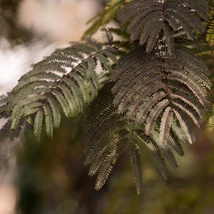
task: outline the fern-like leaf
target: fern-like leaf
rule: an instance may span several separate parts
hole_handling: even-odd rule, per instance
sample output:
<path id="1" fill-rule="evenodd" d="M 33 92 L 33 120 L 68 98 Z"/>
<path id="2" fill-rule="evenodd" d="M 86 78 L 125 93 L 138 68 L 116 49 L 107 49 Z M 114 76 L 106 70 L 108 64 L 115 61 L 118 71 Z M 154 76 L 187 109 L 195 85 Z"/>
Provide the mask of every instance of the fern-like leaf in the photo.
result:
<path id="1" fill-rule="evenodd" d="M 137 192 L 139 194 L 141 194 L 143 189 L 143 174 L 142 163 L 140 149 L 136 142 L 132 141 L 130 147 L 130 155 L 131 165 L 133 170 L 134 178 L 136 186 Z"/>
<path id="2" fill-rule="evenodd" d="M 138 125 L 146 124 L 145 127 L 145 134 L 150 135 L 155 129 L 159 129 L 160 140 L 163 144 L 167 140 L 170 132 L 170 128 L 172 123 L 172 118 L 179 123 L 186 133 L 186 139 L 191 143 L 193 142 L 193 138 L 191 135 L 191 130 L 194 125 L 200 126 L 201 120 L 204 110 L 209 107 L 208 101 L 206 99 L 207 93 L 207 89 L 210 89 L 211 84 L 207 76 L 209 73 L 207 67 L 198 58 L 193 55 L 186 49 L 175 47 L 175 55 L 162 54 L 158 48 L 150 54 L 144 54 L 144 47 L 138 47 L 120 59 L 117 67 L 111 78 L 111 79 L 115 84 L 112 91 L 115 95 L 114 104 L 118 106 L 118 112 L 126 112 L 129 119 L 134 121 Z"/>
<path id="3" fill-rule="evenodd" d="M 148 0 L 134 0 L 129 3 L 125 5 L 125 7 L 119 11 L 118 15 L 118 19 L 121 24 L 127 26 L 127 32 L 131 34 L 131 40 L 135 40 L 139 39 L 139 42 L 141 45 L 147 42 L 146 52 L 151 52 L 157 41 L 161 36 L 162 31 L 165 35 L 169 53 L 173 53 L 173 44 L 171 41 L 174 36 L 173 32 L 180 28 L 181 28 L 185 31 L 188 38 L 191 39 L 194 37 L 193 32 L 202 33 L 205 31 L 204 25 L 200 19 L 201 18 L 206 20 L 207 17 L 206 14 L 208 11 L 208 6 L 207 1 L 203 0 L 179 0 L 175 1 L 167 0 L 162 1 Z"/>
<path id="4" fill-rule="evenodd" d="M 43 113 L 42 111 L 38 111 L 35 117 L 34 124 L 34 135 L 36 136 L 38 140 L 40 140 L 40 136 L 42 131 L 43 117 Z"/>
<path id="5" fill-rule="evenodd" d="M 113 106 L 113 99 L 111 91 L 112 84 L 108 84 L 103 87 L 99 93 L 98 97 L 91 103 L 90 111 L 88 113 L 88 117 L 85 124 L 85 128 L 83 140 L 83 148 L 85 156 L 85 165 L 90 167 L 89 171 L 89 175 L 94 175 L 98 171 L 98 175 L 95 187 L 95 189 L 99 189 L 103 186 L 111 171 L 112 167 L 115 163 L 119 155 L 127 145 L 129 141 L 128 137 L 129 135 L 127 128 L 128 121 L 126 119 L 124 113 L 118 113 L 117 108 Z"/>
<path id="6" fill-rule="evenodd" d="M 34 133 L 39 140 L 43 123 L 45 123 L 46 131 L 47 135 L 52 138 L 53 136 L 53 129 L 59 127 L 61 118 L 61 109 L 66 117 L 76 117 L 79 113 L 83 112 L 84 105 L 96 96 L 99 88 L 99 84 L 96 69 L 97 63 L 99 60 L 104 70 L 105 69 L 111 70 L 111 60 L 116 61 L 115 54 L 115 49 L 110 47 L 106 47 L 97 42 L 87 39 L 85 42 L 73 44 L 69 47 L 57 50 L 47 58 L 35 65 L 32 70 L 21 77 L 18 84 L 9 97 L 7 107 L 7 111 L 12 111 L 11 128 L 14 129 L 18 126 L 21 119 L 31 117 L 34 122 Z M 40 119 L 44 117 L 44 121 Z"/>
<path id="7" fill-rule="evenodd" d="M 84 37 L 91 36 L 98 31 L 100 27 L 104 26 L 110 22 L 114 19 L 116 14 L 118 11 L 125 3 L 131 1 L 129 0 L 110 0 L 102 12 L 97 15 L 87 22 L 89 23 L 87 24 L 92 23 L 92 24 L 85 32 L 83 36 Z"/>
<path id="8" fill-rule="evenodd" d="M 142 128 L 136 128 L 135 131 L 136 137 L 138 138 L 139 142 L 143 143 L 151 152 L 156 163 L 162 175 L 166 180 L 168 176 L 167 168 L 163 157 L 163 153 L 162 152 L 164 148 L 164 147 L 158 145 L 153 138 L 152 135 L 149 136 L 145 134 L 144 127 L 140 127 Z M 162 151 L 161 152 L 161 147 L 162 149 Z"/>
<path id="9" fill-rule="evenodd" d="M 151 130 L 149 136 L 145 131 L 145 127 L 148 125 L 142 124 L 138 126 L 130 120 L 127 120 L 126 114 L 127 116 L 126 110 L 122 111 L 118 111 L 118 106 L 113 104 L 114 97 L 111 91 L 116 86 L 112 83 L 107 83 L 100 91 L 98 96 L 90 105 L 85 124 L 83 142 L 83 149 L 85 157 L 85 165 L 89 167 L 89 175 L 92 176 L 97 173 L 97 180 L 95 185 L 95 189 L 99 189 L 103 186 L 120 154 L 126 147 L 129 148 L 130 156 L 137 191 L 140 195 L 143 186 L 142 179 L 143 171 L 140 148 L 144 144 L 151 151 L 154 158 L 162 175 L 166 180 L 168 174 L 165 159 L 169 162 L 172 167 L 177 167 L 176 159 L 172 151 L 173 148 L 181 157 L 184 153 L 181 144 L 182 140 L 187 141 L 189 135 L 184 132 L 180 131 L 181 127 L 175 113 L 173 113 L 173 109 L 169 106 L 165 108 L 160 125 L 159 132 L 157 129 L 157 125 Z"/>
<path id="10" fill-rule="evenodd" d="M 173 118 L 172 117 L 173 113 L 171 108 L 169 107 L 168 106 L 165 110 L 161 119 L 160 130 L 160 142 L 161 144 L 165 142 L 168 138 L 170 127 L 171 129 L 172 120 Z"/>
<path id="11" fill-rule="evenodd" d="M 130 149 L 130 157 L 136 186 L 138 194 L 142 193 L 142 163 L 140 155 L 140 149 L 137 145 L 137 141 L 134 137 L 134 126 L 130 125 L 126 117 L 125 111 L 118 113 L 117 106 L 114 106 L 113 101 L 113 96 L 111 91 L 112 87 L 112 83 L 108 83 L 101 89 L 97 98 L 91 103 L 86 121 L 84 130 L 83 145 L 83 149 L 85 157 L 85 165 L 89 167 L 89 175 L 91 176 L 98 172 L 97 180 L 95 186 L 96 190 L 100 189 L 106 181 L 117 159 L 126 147 Z"/>

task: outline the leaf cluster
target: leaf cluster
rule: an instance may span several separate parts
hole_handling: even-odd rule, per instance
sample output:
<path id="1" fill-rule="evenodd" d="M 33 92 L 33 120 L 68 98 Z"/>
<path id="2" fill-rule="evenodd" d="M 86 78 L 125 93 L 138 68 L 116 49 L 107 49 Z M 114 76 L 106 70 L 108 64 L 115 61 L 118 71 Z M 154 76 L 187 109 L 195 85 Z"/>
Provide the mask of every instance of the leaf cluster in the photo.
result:
<path id="1" fill-rule="evenodd" d="M 152 154 L 163 177 L 167 178 L 166 160 L 173 167 L 177 167 L 174 152 L 183 157 L 184 153 L 182 143 L 186 142 L 193 143 L 195 139 L 194 130 L 196 126 L 200 126 L 204 113 L 210 106 L 207 96 L 207 91 L 211 89 L 211 85 L 208 68 L 195 53 L 190 41 L 205 32 L 208 7 L 207 0 L 148 0 L 116 1 L 112 0 L 102 13 L 96 19 L 85 35 L 91 35 L 101 26 L 116 18 L 119 24 L 119 29 L 106 29 L 110 39 L 108 44 L 102 44 L 90 39 L 86 39 L 79 43 L 75 43 L 64 49 L 57 50 L 51 55 L 35 65 L 32 70 L 21 77 L 17 85 L 9 95 L 0 99 L 0 115 L 7 115 L 11 117 L 3 132 L 8 129 L 19 130 L 29 124 L 33 127 L 33 132 L 39 141 L 44 126 L 48 137 L 53 138 L 54 129 L 59 128 L 61 119 L 62 113 L 67 117 L 74 118 L 81 114 L 85 115 L 83 123 L 84 128 L 82 141 L 85 160 L 85 165 L 89 167 L 89 175 L 98 174 L 95 189 L 100 189 L 105 183 L 119 156 L 126 148 L 129 152 L 131 164 L 137 191 L 140 195 L 143 187 L 142 181 L 143 173 L 141 147 L 145 145 Z M 127 36 L 125 41 L 118 42 L 112 41 L 111 32 Z M 101 75 L 97 75 L 96 68 L 100 63 L 102 70 Z"/>
<path id="2" fill-rule="evenodd" d="M 35 136 L 36 136 L 39 141 L 43 125 L 45 122 L 46 131 L 47 135 L 52 139 L 54 128 L 59 128 L 61 119 L 61 113 L 63 112 L 66 117 L 75 117 L 84 111 L 84 105 L 90 102 L 97 94 L 99 87 L 99 83 L 97 74 L 95 70 L 98 62 L 100 62 L 103 69 L 110 71 L 110 60 L 116 62 L 115 49 L 110 47 L 106 47 L 92 40 L 87 40 L 87 42 L 74 44 L 71 46 L 64 49 L 57 50 L 48 57 L 36 64 L 34 66 L 32 70 L 21 77 L 17 86 L 13 90 L 8 99 L 6 111 L 11 112 L 11 129 L 15 130 L 23 121 L 29 123 L 33 126 Z"/>

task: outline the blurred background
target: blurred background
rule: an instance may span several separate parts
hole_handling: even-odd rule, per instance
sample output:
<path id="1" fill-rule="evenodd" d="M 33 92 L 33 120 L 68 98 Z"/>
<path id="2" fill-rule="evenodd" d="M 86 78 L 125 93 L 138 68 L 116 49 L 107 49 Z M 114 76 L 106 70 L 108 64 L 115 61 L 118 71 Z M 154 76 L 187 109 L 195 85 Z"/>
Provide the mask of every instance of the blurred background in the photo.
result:
<path id="1" fill-rule="evenodd" d="M 83 163 L 82 148 L 80 141 L 81 133 L 81 117 L 71 121 L 64 118 L 62 125 L 54 134 L 54 140 L 50 140 L 44 136 L 41 142 L 36 142 L 30 131 L 26 136 L 14 142 L 7 141 L 0 143 L 0 214 L 126 214 L 214 214 L 214 158 L 213 133 L 205 134 L 203 127 L 196 130 L 197 136 L 197 142 L 193 145 L 184 145 L 186 155 L 181 158 L 176 156 L 179 167 L 175 170 L 169 167 L 169 178 L 166 182 L 158 171 L 150 153 L 146 148 L 142 147 L 142 153 L 144 172 L 144 195 L 138 196 L 136 192 L 127 152 L 125 151 L 119 159 L 106 184 L 100 191 L 94 191 L 95 177 L 89 177 Z M 37 62 L 57 48 L 67 46 L 70 41 L 79 41 L 86 28 L 86 22 L 101 10 L 107 1 L 103 0 L 0 0 L 0 95 L 8 92 L 15 86 L 20 76 L 30 70 L 31 65 Z M 212 71 L 214 63 L 211 59 L 208 63 Z M 102 40 L 102 35 L 98 33 L 95 38 Z M 4 125 L 4 121 L 0 121 L 0 126 Z"/>

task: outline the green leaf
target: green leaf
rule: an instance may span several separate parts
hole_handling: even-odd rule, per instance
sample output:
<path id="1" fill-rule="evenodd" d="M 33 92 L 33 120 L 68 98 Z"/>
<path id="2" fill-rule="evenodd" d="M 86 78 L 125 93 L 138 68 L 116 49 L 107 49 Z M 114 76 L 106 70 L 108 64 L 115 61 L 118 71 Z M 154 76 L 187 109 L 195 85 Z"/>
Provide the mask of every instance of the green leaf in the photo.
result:
<path id="1" fill-rule="evenodd" d="M 128 2 L 128 0 L 111 0 L 107 5 L 103 11 L 101 13 L 90 20 L 89 23 L 92 22 L 94 22 L 85 32 L 83 36 L 83 38 L 88 36 L 92 36 L 93 34 L 97 32 L 100 27 L 103 26 L 107 24 L 114 19 L 115 16 L 118 11 L 125 3 L 126 2 Z"/>
<path id="2" fill-rule="evenodd" d="M 44 116 L 44 112 L 42 111 L 38 111 L 35 117 L 34 124 L 34 134 L 39 142 L 40 138 L 42 130 L 42 125 Z"/>
<path id="3" fill-rule="evenodd" d="M 87 39 L 81 42 L 74 43 L 69 47 L 63 49 L 59 49 L 53 52 L 50 56 L 33 66 L 33 69 L 21 77 L 17 85 L 8 98 L 8 102 L 5 111 L 10 112 L 12 111 L 11 126 L 12 129 L 16 129 L 18 126 L 21 119 L 25 120 L 30 118 L 33 122 L 38 111 L 45 111 L 46 116 L 45 117 L 46 131 L 48 136 L 53 137 L 53 128 L 59 128 L 61 117 L 61 108 L 66 117 L 75 117 L 82 113 L 85 106 L 88 103 L 96 96 L 100 87 L 96 70 L 97 65 L 99 60 L 103 64 L 105 69 L 109 69 L 110 73 L 113 56 L 117 52 L 115 48 L 108 47 L 90 39 Z"/>

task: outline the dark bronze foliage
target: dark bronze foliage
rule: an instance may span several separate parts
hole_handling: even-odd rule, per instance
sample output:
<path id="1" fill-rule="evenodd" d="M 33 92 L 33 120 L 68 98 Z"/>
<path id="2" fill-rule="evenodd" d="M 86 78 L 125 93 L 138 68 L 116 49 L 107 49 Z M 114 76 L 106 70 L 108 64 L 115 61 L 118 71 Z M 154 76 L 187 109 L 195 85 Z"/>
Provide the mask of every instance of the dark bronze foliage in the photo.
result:
<path id="1" fill-rule="evenodd" d="M 210 106 L 207 96 L 207 92 L 211 87 L 208 68 L 198 56 L 193 52 L 193 48 L 189 41 L 197 37 L 204 32 L 208 33 L 207 39 L 212 45 L 212 20 L 206 32 L 207 23 L 202 22 L 207 19 L 208 5 L 207 0 L 146 0 L 120 1 L 109 1 L 109 3 L 116 11 L 107 10 L 103 13 L 106 18 L 101 24 L 102 15 L 92 26 L 87 34 L 91 34 L 111 19 L 116 18 L 120 25 L 118 29 L 105 30 L 110 34 L 114 33 L 122 35 L 123 41 L 115 41 L 111 38 L 107 44 L 102 44 L 90 39 L 75 43 L 64 49 L 57 50 L 51 55 L 35 65 L 32 70 L 21 77 L 17 85 L 8 96 L 0 97 L 0 117 L 9 117 L 8 121 L 1 131 L 0 135 L 11 134 L 11 128 L 17 136 L 21 128 L 26 128 L 30 124 L 36 137 L 39 141 L 44 125 L 48 136 L 53 139 L 53 131 L 60 126 L 62 111 L 66 117 L 74 118 L 81 114 L 84 116 L 83 127 L 83 150 L 85 158 L 85 165 L 89 167 L 89 175 L 98 174 L 95 189 L 100 189 L 106 181 L 119 156 L 126 148 L 129 152 L 131 165 L 138 194 L 142 192 L 142 182 L 143 170 L 141 156 L 141 147 L 146 146 L 152 154 L 164 178 L 167 178 L 167 169 L 165 161 L 169 162 L 172 167 L 176 168 L 177 164 L 173 151 L 182 157 L 184 153 L 182 146 L 183 142 L 193 143 L 195 139 L 194 130 L 195 126 L 200 126 L 204 113 Z M 101 64 L 101 74 L 97 75 L 96 68 Z"/>
<path id="2" fill-rule="evenodd" d="M 153 48 L 158 40 L 164 37 L 167 43 L 169 49 L 169 53 L 173 53 L 173 42 L 174 32 L 179 29 L 183 29 L 186 34 L 188 39 L 194 39 L 194 32 L 203 33 L 205 29 L 205 27 L 200 18 L 207 20 L 208 6 L 206 0 L 194 0 L 196 1 L 188 0 L 133 0 L 128 4 L 119 12 L 118 17 L 119 22 L 127 27 L 127 31 L 131 34 L 131 40 L 135 40 L 139 39 L 139 43 L 142 45 L 147 43 L 146 52 L 151 52 Z"/>

